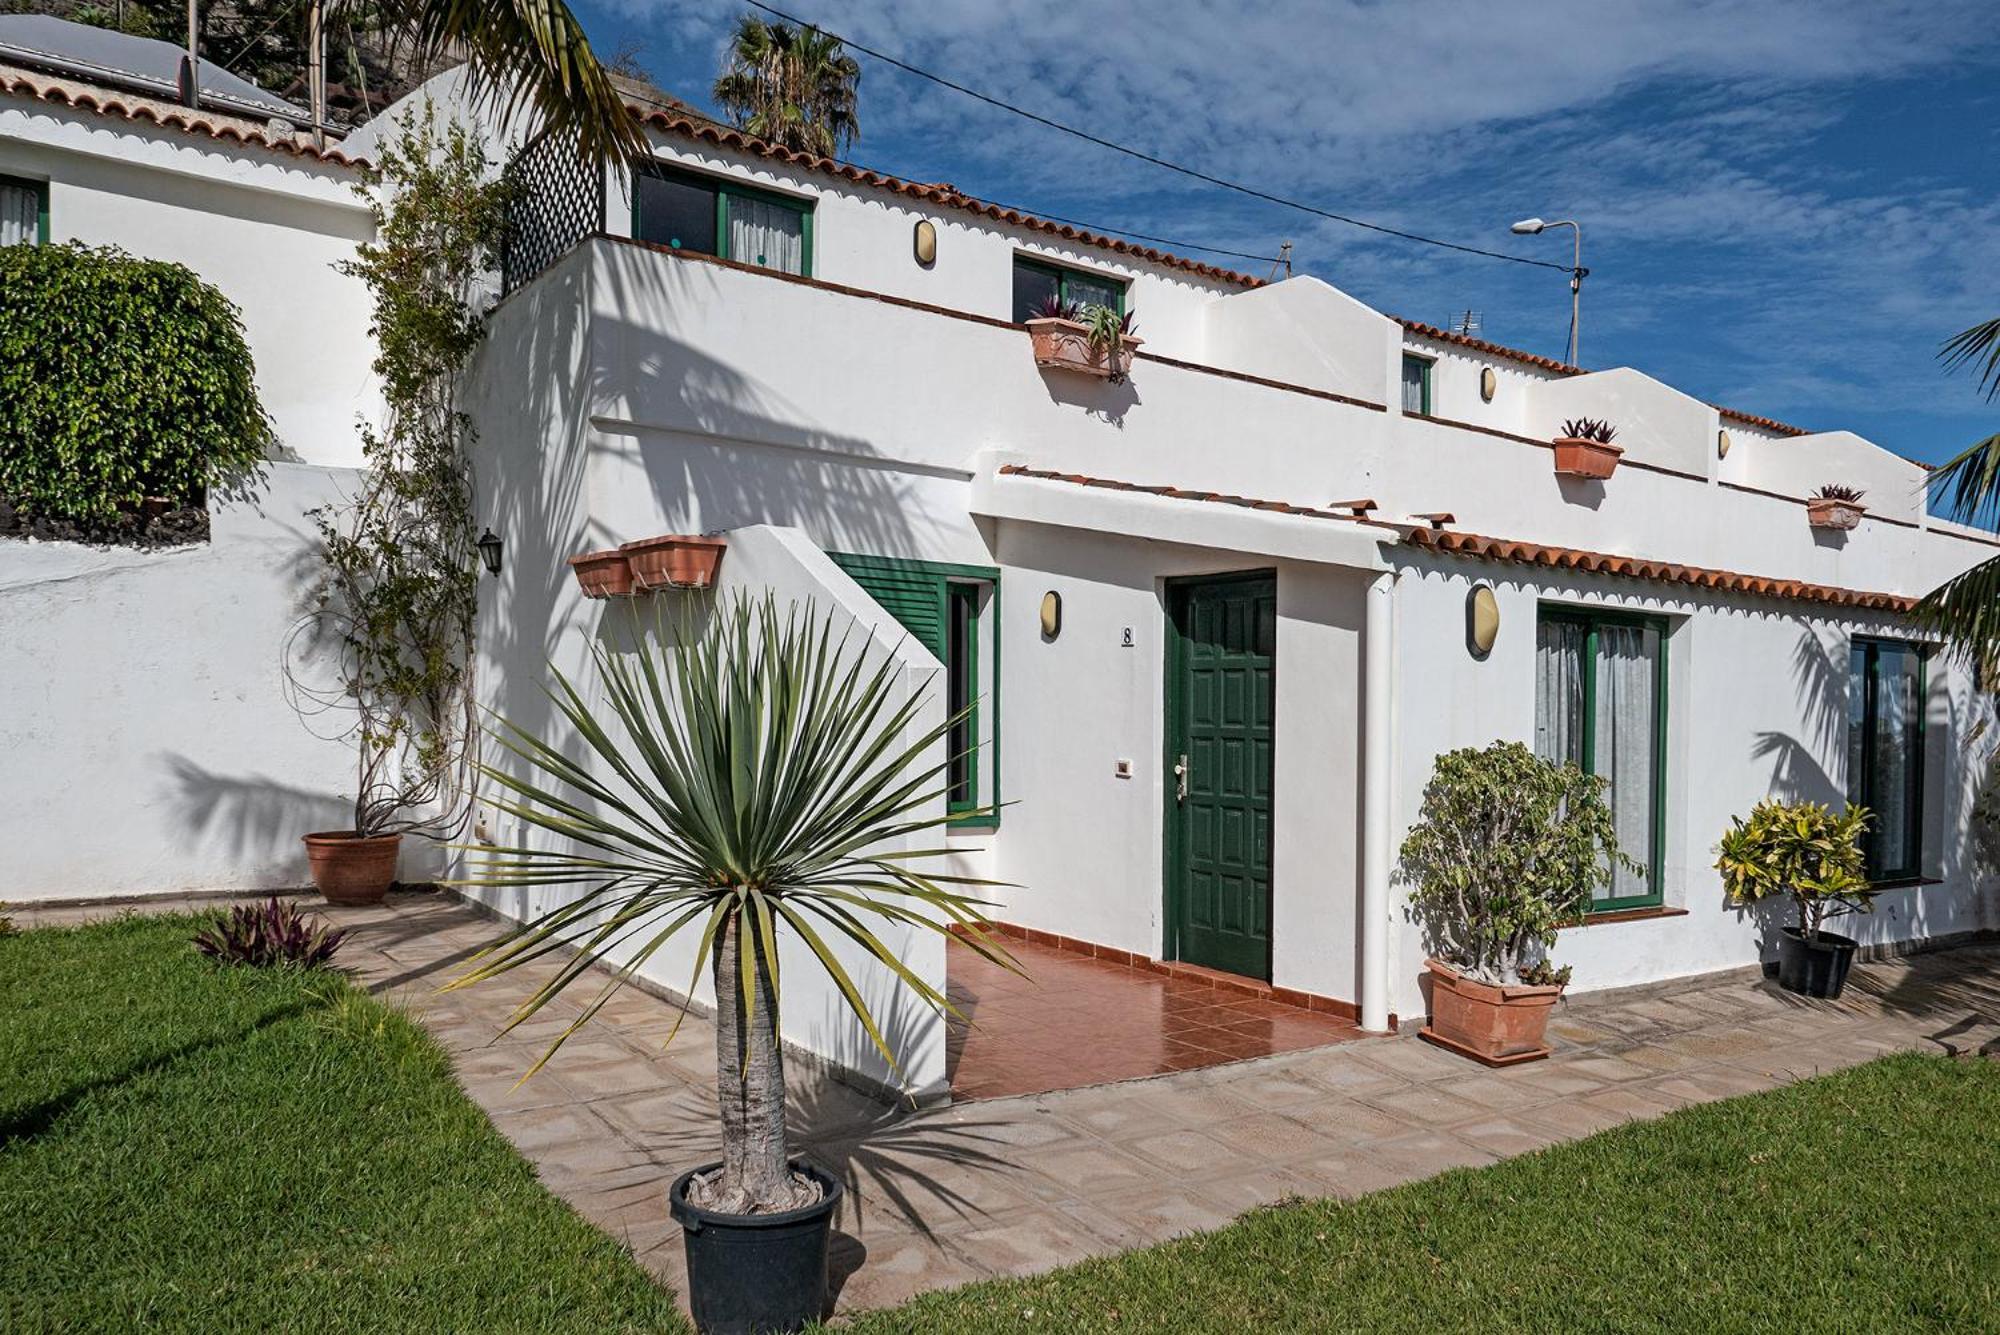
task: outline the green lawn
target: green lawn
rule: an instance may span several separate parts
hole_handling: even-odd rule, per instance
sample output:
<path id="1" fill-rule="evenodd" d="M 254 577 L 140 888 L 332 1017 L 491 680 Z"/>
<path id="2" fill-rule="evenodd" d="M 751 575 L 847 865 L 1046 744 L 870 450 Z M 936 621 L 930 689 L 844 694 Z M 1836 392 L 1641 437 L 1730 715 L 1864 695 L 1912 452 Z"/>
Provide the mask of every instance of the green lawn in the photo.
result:
<path id="1" fill-rule="evenodd" d="M 621 1248 L 550 1195 L 452 1080 L 445 1057 L 415 1025 L 336 978 L 213 966 L 185 946 L 197 919 L 153 917 L 0 939 L 0 1329 L 371 1330 L 424 1331 L 685 1330 L 672 1302 Z"/>
<path id="2" fill-rule="evenodd" d="M 189 1330 L 686 1331 L 671 1302 L 621 1249 L 549 1195 L 451 1080 L 445 1058 L 412 1023 L 332 978 L 218 968 L 184 948 L 194 918 L 144 918 L 0 939 L 0 1330 L 167 1328 Z M 1492 1167 L 1462 1171 L 1348 1204 L 1302 1203 L 1263 1211 L 1219 1232 L 1027 1280 L 975 1285 L 856 1320 L 855 1332 L 1398 1330 L 1487 1331 L 2000 1329 L 2000 1064 L 1908 1055 L 1756 1097 L 1691 1110 Z"/>
<path id="3" fill-rule="evenodd" d="M 1706 1106 L 1480 1170 L 1463 1170 L 1347 1204 L 1305 1203 L 1258 1212 L 1222 1231 L 1025 1280 L 986 1283 L 927 1297 L 854 1323 L 852 1332 L 1115 1331 L 1876 1331 L 2000 1329 L 2000 1064 L 1908 1055 L 1746 1099 Z"/>

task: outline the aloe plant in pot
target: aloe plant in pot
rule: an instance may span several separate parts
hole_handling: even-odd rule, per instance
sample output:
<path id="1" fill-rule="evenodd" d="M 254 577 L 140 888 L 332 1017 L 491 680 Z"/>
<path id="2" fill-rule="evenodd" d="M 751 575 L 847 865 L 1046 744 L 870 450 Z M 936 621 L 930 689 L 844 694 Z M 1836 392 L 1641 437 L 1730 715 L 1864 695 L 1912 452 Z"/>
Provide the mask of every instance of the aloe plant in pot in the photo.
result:
<path id="1" fill-rule="evenodd" d="M 458 988 L 552 957 L 558 968 L 521 1005 L 511 1023 L 522 1024 L 614 950 L 619 964 L 542 1061 L 670 942 L 693 940 L 693 971 L 712 974 L 722 1159 L 682 1174 L 669 1191 L 669 1207 L 685 1228 L 691 1310 L 708 1332 L 793 1329 L 824 1314 L 828 1236 L 840 1183 L 788 1153 L 778 1002 L 778 940 L 794 936 L 893 1069 L 896 1059 L 874 1013 L 834 949 L 834 941 L 893 974 L 925 1008 L 955 1014 L 944 993 L 906 965 L 879 927 L 943 932 L 984 957 L 1014 968 L 968 891 L 994 883 L 942 873 L 924 840 L 947 824 L 948 740 L 958 717 L 922 724 L 928 688 L 899 697 L 899 666 L 868 639 L 804 608 L 738 598 L 724 602 L 701 630 L 654 639 L 624 656 L 594 646 L 591 684 L 605 703 L 595 711 L 579 688 L 557 672 L 551 697 L 563 723 L 580 741 L 570 748 L 501 722 L 494 739 L 518 764 L 481 767 L 502 808 L 548 836 L 544 847 L 470 847 L 467 883 L 488 887 L 564 891 L 567 901 L 522 925 L 451 983 Z"/>
<path id="2" fill-rule="evenodd" d="M 1032 338 L 1035 361 L 1039 366 L 1080 371 L 1121 383 L 1129 372 L 1133 353 L 1145 341 L 1137 336 L 1133 311 L 1120 312 L 1108 305 L 1086 305 L 1050 296 L 1026 322 Z"/>
<path id="3" fill-rule="evenodd" d="M 1561 435 L 1553 441 L 1555 470 L 1560 475 L 1599 480 L 1610 478 L 1622 457 L 1623 448 L 1615 444 L 1616 429 L 1609 421 L 1591 418 L 1576 418 L 1564 422 Z"/>
<path id="4" fill-rule="evenodd" d="M 1484 749 L 1465 748 L 1438 755 L 1417 820 L 1401 848 L 1401 868 L 1431 948 L 1432 1020 L 1422 1037 L 1491 1066 L 1544 1058 L 1547 1015 L 1570 978 L 1569 966 L 1555 967 L 1547 958 L 1561 927 L 1587 914 L 1594 889 L 1608 884 L 1617 865 L 1642 870 L 1620 852 L 1604 779 L 1586 774 L 1573 763 L 1553 764 L 1518 742 L 1497 742 Z"/>
<path id="5" fill-rule="evenodd" d="M 1831 1000 L 1841 994 L 1858 942 L 1825 929 L 1828 918 L 1871 911 L 1874 890 L 1866 874 L 1863 837 L 1873 815 L 1864 807 L 1850 806 L 1838 814 L 1827 804 L 1766 799 L 1755 806 L 1748 817 L 1735 817 L 1719 843 L 1717 866 L 1732 904 L 1744 906 L 1775 897 L 1791 898 L 1798 921 L 1780 927 L 1778 982 L 1788 991 Z"/>

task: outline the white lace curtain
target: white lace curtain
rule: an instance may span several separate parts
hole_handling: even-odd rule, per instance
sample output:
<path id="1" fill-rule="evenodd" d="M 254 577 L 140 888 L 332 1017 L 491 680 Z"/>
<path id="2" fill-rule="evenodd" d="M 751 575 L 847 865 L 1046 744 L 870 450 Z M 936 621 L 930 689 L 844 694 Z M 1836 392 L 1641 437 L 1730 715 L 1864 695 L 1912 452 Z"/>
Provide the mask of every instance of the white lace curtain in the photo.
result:
<path id="1" fill-rule="evenodd" d="M 37 242 L 39 238 L 39 193 L 31 187 L 0 182 L 0 246 Z"/>
<path id="2" fill-rule="evenodd" d="M 730 257 L 741 262 L 754 264 L 792 274 L 803 274 L 804 251 L 803 214 L 796 210 L 754 199 L 732 195 L 728 202 Z"/>
<path id="3" fill-rule="evenodd" d="M 1622 851 L 1645 869 L 1652 867 L 1656 768 L 1654 723 L 1660 638 L 1652 627 L 1600 624 L 1596 629 L 1596 656 L 1590 667 L 1595 687 L 1589 740 L 1594 750 L 1587 754 L 1584 721 L 1588 627 L 1578 621 L 1543 620 L 1538 627 L 1536 734 L 1536 754 L 1553 761 L 1572 761 L 1609 781 L 1607 794 Z M 1619 868 L 1610 885 L 1594 892 L 1599 899 L 1624 899 L 1649 893 L 1650 873 Z"/>

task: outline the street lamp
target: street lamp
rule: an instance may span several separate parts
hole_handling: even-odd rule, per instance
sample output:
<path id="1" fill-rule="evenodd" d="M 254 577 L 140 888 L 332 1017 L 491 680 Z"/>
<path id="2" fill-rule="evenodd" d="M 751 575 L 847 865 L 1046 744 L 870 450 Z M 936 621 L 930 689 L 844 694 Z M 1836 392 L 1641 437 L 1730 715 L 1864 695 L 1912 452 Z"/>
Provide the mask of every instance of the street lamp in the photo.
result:
<path id="1" fill-rule="evenodd" d="M 1537 235 L 1552 227 L 1570 227 L 1574 234 L 1574 253 L 1570 276 L 1572 296 L 1572 312 L 1568 356 L 1569 365 L 1579 365 L 1580 311 L 1580 283 L 1589 271 L 1581 265 L 1581 226 L 1573 220 L 1545 221 L 1537 216 L 1512 223 L 1511 232 L 1520 235 Z"/>

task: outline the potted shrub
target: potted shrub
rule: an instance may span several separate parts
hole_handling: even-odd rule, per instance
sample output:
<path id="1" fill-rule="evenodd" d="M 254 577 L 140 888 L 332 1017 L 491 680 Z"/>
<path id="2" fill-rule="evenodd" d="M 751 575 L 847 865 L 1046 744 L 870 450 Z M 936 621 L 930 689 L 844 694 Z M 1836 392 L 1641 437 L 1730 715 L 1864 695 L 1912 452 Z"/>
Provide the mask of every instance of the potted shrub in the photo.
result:
<path id="1" fill-rule="evenodd" d="M 1859 503 L 1866 492 L 1846 484 L 1830 483 L 1818 488 L 1807 500 L 1807 517 L 1812 528 L 1842 531 L 1850 531 L 1856 528 L 1866 509 Z"/>
<path id="2" fill-rule="evenodd" d="M 353 498 L 312 512 L 323 552 L 315 606 L 292 643 L 339 662 L 337 685 L 319 689 L 286 667 L 302 713 L 351 713 L 354 722 L 341 734 L 355 746 L 357 773 L 352 827 L 303 835 L 314 882 L 332 903 L 378 903 L 395 880 L 402 836 L 454 837 L 468 814 L 477 726 L 472 678 L 479 572 L 470 470 L 474 433 L 457 400 L 460 371 L 483 334 L 476 298 L 499 253 L 510 185 L 491 176 L 481 144 L 457 122 L 440 129 L 429 115 L 407 122 L 355 187 L 373 212 L 376 232 L 342 268 L 370 289 L 385 410 L 383 427 L 360 427 L 365 466 Z"/>
<path id="3" fill-rule="evenodd" d="M 503 723 L 497 740 L 521 762 L 520 772 L 482 766 L 506 810 L 549 836 L 537 847 L 469 849 L 470 885 L 567 888 L 575 897 L 519 927 L 450 984 L 461 987 L 535 962 L 563 961 L 511 1020 L 524 1023 L 615 944 L 632 953 L 554 1044 L 584 1024 L 638 965 L 679 935 L 696 941 L 694 970 L 708 969 L 714 985 L 722 1160 L 693 1167 L 672 1184 L 667 1205 L 684 1227 L 690 1305 L 698 1326 L 709 1332 L 791 1330 L 825 1315 L 828 1235 L 842 1188 L 836 1179 L 788 1153 L 776 972 L 780 936 L 792 935 L 833 982 L 892 1069 L 896 1061 L 877 1019 L 827 944 L 840 940 L 897 974 L 922 1006 L 955 1015 L 943 993 L 907 969 L 870 925 L 886 923 L 940 931 L 988 959 L 1014 967 L 965 888 L 993 883 L 939 873 L 950 735 L 962 715 L 919 730 L 926 690 L 900 699 L 897 660 L 808 607 L 782 611 L 769 599 L 732 598 L 676 642 L 594 654 L 594 689 L 578 690 L 559 674 L 551 694 L 564 728 L 546 741 Z M 917 853 L 890 841 L 918 836 Z"/>
<path id="4" fill-rule="evenodd" d="M 1484 749 L 1466 748 L 1439 755 L 1416 822 L 1401 848 L 1402 870 L 1431 948 L 1431 1024 L 1420 1031 L 1425 1039 L 1489 1065 L 1506 1065 L 1548 1056 L 1544 1035 L 1548 1014 L 1570 977 L 1570 967 L 1555 968 L 1547 957 L 1561 926 L 1580 919 L 1589 908 L 1593 888 L 1608 884 L 1615 865 L 1634 866 L 1618 849 L 1613 817 L 1604 797 L 1606 782 L 1571 764 L 1553 765 L 1519 742 L 1497 742 Z"/>
<path id="5" fill-rule="evenodd" d="M 1717 865 L 1732 905 L 1747 905 L 1775 896 L 1790 896 L 1797 911 L 1797 922 L 1780 928 L 1778 981 L 1785 990 L 1831 1000 L 1840 996 L 1858 943 L 1823 927 L 1828 918 L 1871 911 L 1874 891 L 1865 872 L 1862 840 L 1872 816 L 1866 808 L 1850 806 L 1838 814 L 1825 804 L 1804 801 L 1788 803 L 1767 799 L 1757 804 L 1748 818 L 1736 817 L 1719 843 Z"/>
<path id="6" fill-rule="evenodd" d="M 634 579 L 627 555 L 619 549 L 608 549 L 581 554 L 568 558 L 568 562 L 585 596 L 594 599 L 631 596 L 634 591 Z"/>
<path id="7" fill-rule="evenodd" d="M 1145 341 L 1137 336 L 1133 311 L 1119 313 L 1109 306 L 1085 306 L 1050 297 L 1026 323 L 1031 335 L 1034 356 L 1037 366 L 1072 370 L 1121 382 L 1129 372 L 1133 352 Z"/>
<path id="8" fill-rule="evenodd" d="M 618 550 L 629 564 L 632 578 L 640 590 L 651 592 L 663 589 L 696 589 L 713 587 L 727 541 L 721 537 L 664 535 L 623 544 Z"/>
<path id="9" fill-rule="evenodd" d="M 1565 421 L 1562 435 L 1554 439 L 1555 471 L 1560 475 L 1591 479 L 1606 479 L 1612 475 L 1623 454 L 1623 448 L 1612 443 L 1617 431 L 1608 421 L 1590 418 L 1578 418 Z"/>

